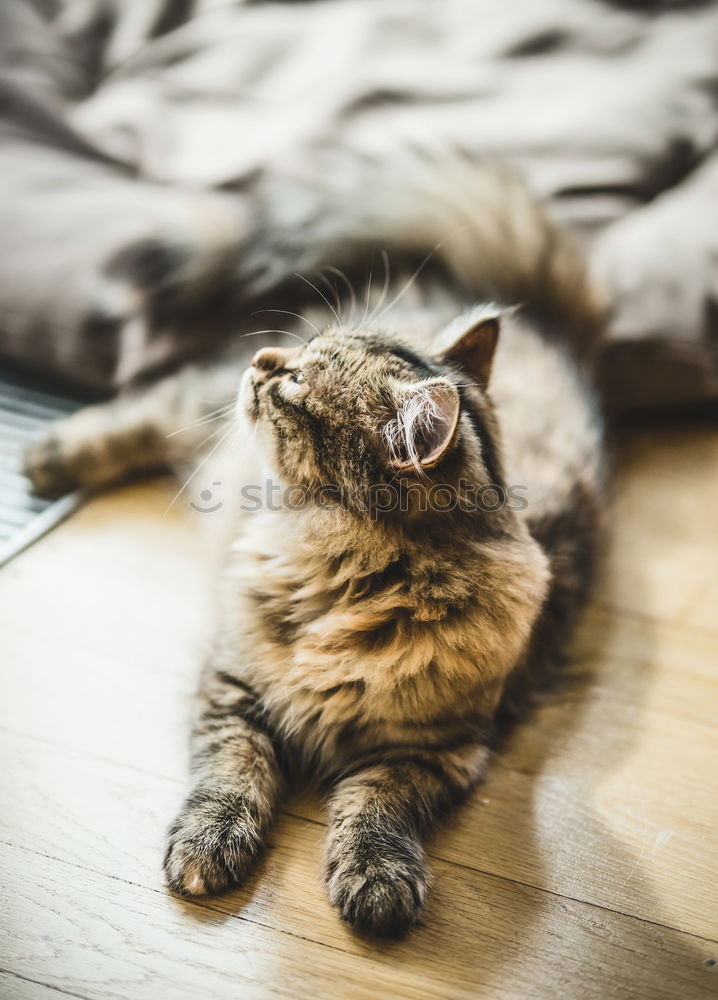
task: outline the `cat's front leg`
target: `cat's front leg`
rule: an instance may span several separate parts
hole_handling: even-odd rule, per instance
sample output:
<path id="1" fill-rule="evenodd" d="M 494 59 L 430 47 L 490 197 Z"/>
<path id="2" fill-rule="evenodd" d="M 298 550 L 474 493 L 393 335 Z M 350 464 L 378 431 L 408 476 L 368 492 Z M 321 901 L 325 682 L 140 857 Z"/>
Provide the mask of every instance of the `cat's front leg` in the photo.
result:
<path id="1" fill-rule="evenodd" d="M 164 865 L 168 885 L 176 892 L 187 895 L 198 895 L 223 891 L 243 881 L 262 850 L 266 833 L 274 815 L 282 782 L 273 736 L 267 726 L 259 699 L 249 686 L 229 675 L 217 671 L 211 678 L 203 699 L 203 707 L 193 734 L 192 760 L 193 788 L 170 829 Z"/>
<path id="2" fill-rule="evenodd" d="M 482 776 L 489 753 L 485 747 L 473 745 L 446 752 L 423 748 L 398 748 L 371 755 L 354 767 L 351 774 L 338 782 L 330 801 L 330 824 L 327 851 L 326 877 L 331 903 L 338 907 L 342 918 L 359 931 L 386 937 L 401 937 L 420 919 L 429 881 L 422 838 L 450 807 L 459 802 Z"/>

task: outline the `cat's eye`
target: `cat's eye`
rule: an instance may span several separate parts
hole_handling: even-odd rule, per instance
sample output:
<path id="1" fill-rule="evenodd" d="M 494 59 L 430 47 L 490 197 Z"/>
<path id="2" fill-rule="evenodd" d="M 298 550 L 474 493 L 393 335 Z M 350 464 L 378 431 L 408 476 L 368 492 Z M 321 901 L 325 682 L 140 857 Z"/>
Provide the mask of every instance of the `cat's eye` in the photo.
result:
<path id="1" fill-rule="evenodd" d="M 290 381 L 291 381 L 297 384 L 303 384 L 306 380 L 304 374 L 300 371 L 294 371 L 290 377 Z"/>

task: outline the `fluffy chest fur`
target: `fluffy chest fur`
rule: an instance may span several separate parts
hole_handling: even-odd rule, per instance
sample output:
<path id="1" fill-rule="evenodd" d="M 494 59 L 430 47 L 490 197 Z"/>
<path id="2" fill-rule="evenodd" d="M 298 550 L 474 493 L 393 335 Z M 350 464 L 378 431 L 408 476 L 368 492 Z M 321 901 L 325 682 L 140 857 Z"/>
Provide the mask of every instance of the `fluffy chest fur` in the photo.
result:
<path id="1" fill-rule="evenodd" d="M 345 510 L 263 513 L 252 517 L 231 548 L 223 592 L 237 627 L 230 641 L 235 652 L 230 670 L 259 693 L 275 727 L 296 744 L 304 760 L 323 766 L 340 762 L 343 750 L 414 738 L 419 726 L 426 741 L 445 739 L 448 729 L 486 725 L 500 696 L 502 681 L 521 655 L 546 592 L 548 572 L 543 552 L 522 531 L 490 538 L 458 536 L 450 546 L 435 547 L 428 538 L 409 539 L 376 523 L 360 524 Z"/>

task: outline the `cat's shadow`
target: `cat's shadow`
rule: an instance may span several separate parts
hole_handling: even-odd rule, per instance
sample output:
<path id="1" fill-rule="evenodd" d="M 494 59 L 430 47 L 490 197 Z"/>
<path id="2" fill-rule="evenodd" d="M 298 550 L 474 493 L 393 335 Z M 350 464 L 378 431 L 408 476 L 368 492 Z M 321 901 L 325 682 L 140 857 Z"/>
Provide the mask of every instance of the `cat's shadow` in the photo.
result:
<path id="1" fill-rule="evenodd" d="M 382 967 L 437 995 L 530 997 L 563 996 L 576 1000 L 619 997 L 694 1000 L 715 995 L 718 956 L 710 942 L 670 929 L 670 920 L 651 883 L 650 858 L 631 850 L 613 834 L 594 805 L 596 789 L 624 766 L 636 745 L 656 667 L 655 635 L 649 619 L 632 633 L 630 657 L 622 657 L 620 683 L 611 688 L 617 674 L 609 653 L 621 640 L 614 617 L 593 606 L 576 639 L 570 682 L 512 734 L 484 785 L 450 823 L 437 832 L 428 846 L 435 880 L 422 925 L 401 942 L 385 942 L 356 937 L 327 905 L 320 879 L 324 833 L 319 799 L 290 800 L 269 850 L 246 886 L 221 898 L 212 920 L 236 915 L 298 936 L 311 925 L 313 939 L 367 958 L 377 969 L 377 997 Z M 276 953 L 277 976 L 296 961 L 291 950 Z"/>
<path id="2" fill-rule="evenodd" d="M 613 834 L 594 804 L 597 789 L 622 769 L 636 747 L 644 720 L 646 697 L 656 673 L 656 627 L 646 618 L 631 633 L 630 656 L 621 657 L 620 683 L 609 651 L 625 640 L 615 616 L 603 612 L 597 599 L 576 636 L 567 685 L 514 731 L 497 758 L 486 783 L 449 826 L 438 832 L 430 844 L 431 857 L 470 865 L 472 872 L 453 871 L 436 859 L 437 884 L 422 927 L 406 945 L 381 946 L 393 961 L 417 971 L 417 958 L 430 978 L 438 955 L 462 963 L 456 978 L 474 984 L 474 996 L 564 996 L 579 1000 L 585 997 L 692 998 L 716 996 L 717 950 L 713 943 L 676 931 L 653 887 L 649 859 L 656 837 L 648 832 L 635 853 Z M 562 983 L 548 993 L 548 975 Z M 636 801 L 644 794 L 636 784 Z"/>

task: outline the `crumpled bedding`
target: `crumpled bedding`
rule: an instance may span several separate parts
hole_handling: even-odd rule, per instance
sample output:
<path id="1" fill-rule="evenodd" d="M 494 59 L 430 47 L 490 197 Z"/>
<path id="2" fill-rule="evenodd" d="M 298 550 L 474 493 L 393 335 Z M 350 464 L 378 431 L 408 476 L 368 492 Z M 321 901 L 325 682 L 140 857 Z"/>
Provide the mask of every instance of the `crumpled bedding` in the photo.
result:
<path id="1" fill-rule="evenodd" d="M 521 173 L 557 219 L 585 245 L 594 276 L 610 307 L 609 333 L 600 360 L 600 377 L 609 406 L 625 411 L 714 402 L 718 396 L 718 4 L 612 3 L 589 0 L 334 0 L 260 3 L 220 0 L 3 0 L 0 20 L 0 356 L 105 392 L 186 356 L 212 350 L 260 300 L 289 306 L 290 247 L 329 223 L 333 239 L 323 241 L 324 253 L 354 237 L 341 204 L 373 197 L 361 167 L 369 156 L 400 173 L 403 151 L 419 144 L 437 154 L 459 146 L 466 155 L 503 161 Z"/>

